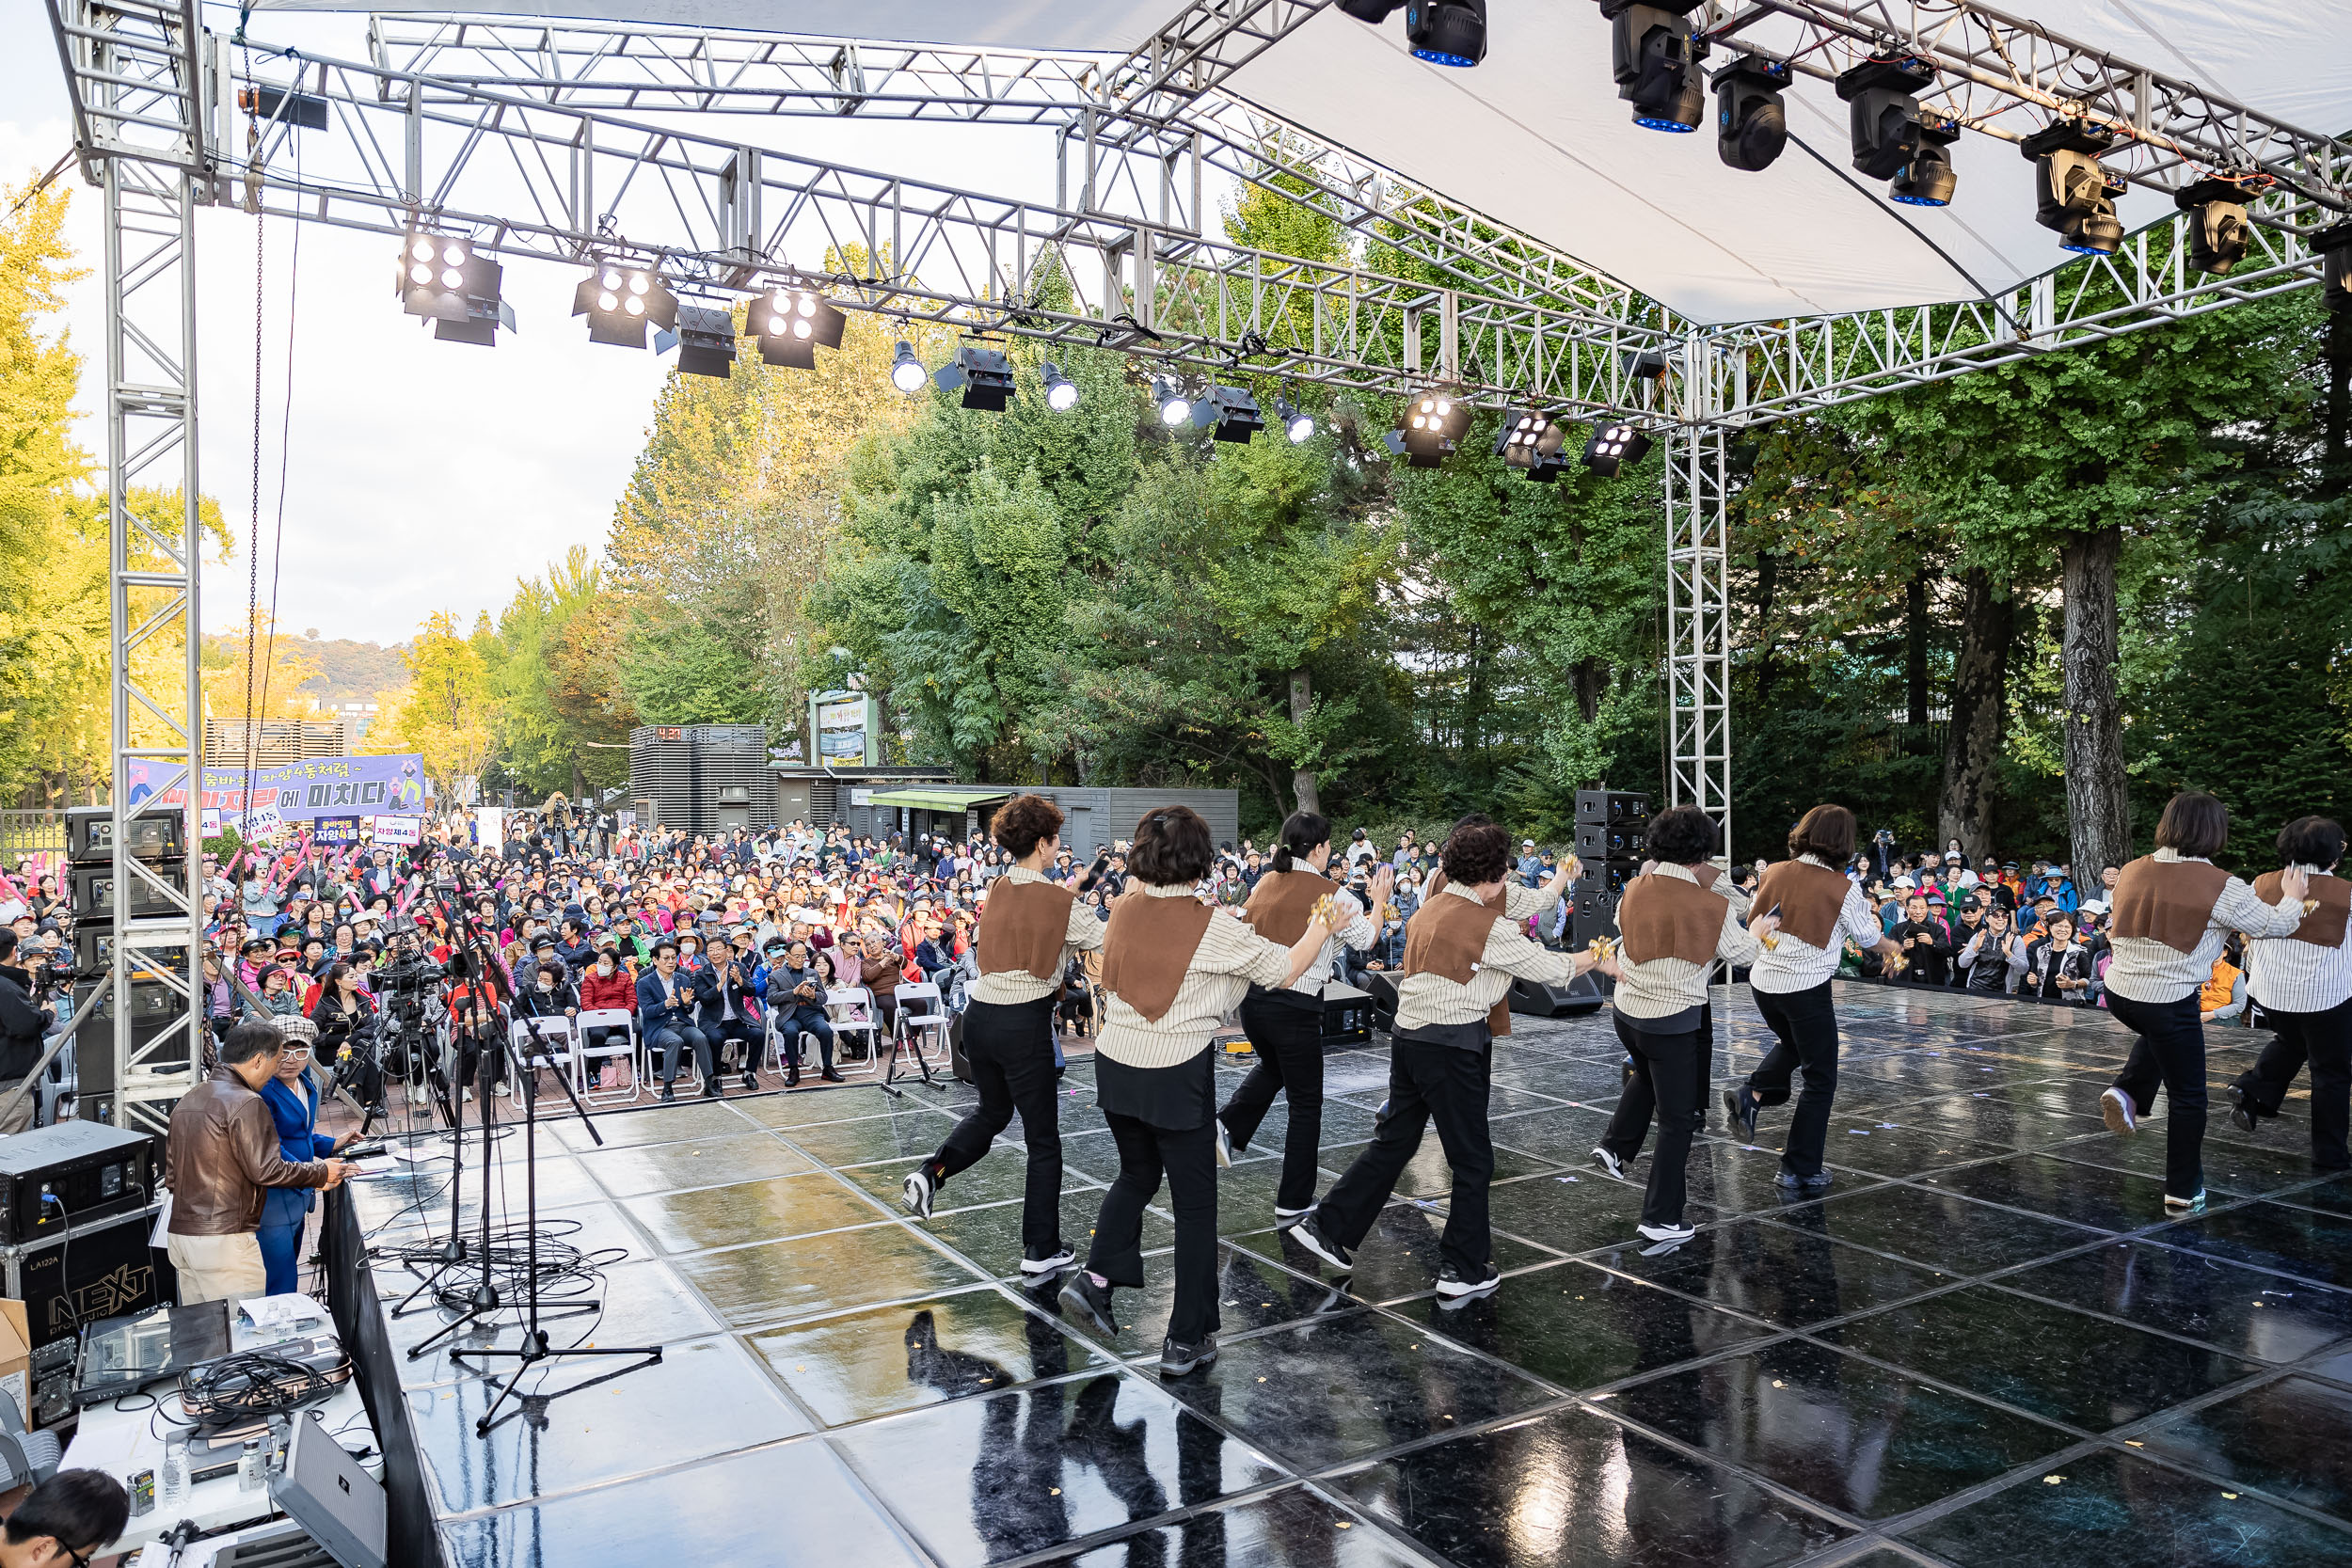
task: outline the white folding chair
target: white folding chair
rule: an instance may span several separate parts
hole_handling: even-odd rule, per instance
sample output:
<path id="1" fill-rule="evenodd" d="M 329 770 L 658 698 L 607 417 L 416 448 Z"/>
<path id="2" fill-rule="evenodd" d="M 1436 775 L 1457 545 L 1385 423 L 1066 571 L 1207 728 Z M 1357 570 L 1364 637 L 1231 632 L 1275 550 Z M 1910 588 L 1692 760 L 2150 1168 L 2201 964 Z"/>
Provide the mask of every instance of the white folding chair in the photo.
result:
<path id="1" fill-rule="evenodd" d="M 855 1069 L 869 1074 L 879 1071 L 881 1055 L 878 1008 L 871 990 L 863 987 L 839 987 L 827 991 L 826 1009 L 835 1034 L 835 1069 L 846 1073 L 853 1067 L 847 1059 L 846 1044 L 853 1037 L 863 1037 L 866 1056 Z"/>
<path id="2" fill-rule="evenodd" d="M 930 1060 L 946 1061 L 949 1053 L 949 1036 L 953 1022 L 936 983 L 901 983 L 895 993 L 897 1000 L 889 1069 L 885 1074 L 885 1082 L 895 1076 L 896 1063 L 902 1050 L 913 1055 L 927 1083 L 930 1080 Z"/>
<path id="3" fill-rule="evenodd" d="M 580 1030 L 579 1044 L 572 1053 L 575 1090 L 586 1103 L 617 1103 L 638 1100 L 646 1078 L 635 1014 L 625 1008 L 584 1010 L 574 1020 Z M 626 1061 L 629 1070 L 629 1083 L 625 1086 L 591 1090 L 585 1077 L 592 1067 L 612 1061 L 614 1057 Z M 587 1030 L 619 1028 L 625 1032 L 617 1044 L 609 1036 L 603 1044 L 589 1044 Z"/>
<path id="4" fill-rule="evenodd" d="M 539 1054 L 538 1045 L 543 1044 L 553 1059 L 556 1070 L 570 1074 L 576 1093 L 580 1085 L 573 1019 L 560 1017 L 540 1017 L 528 1021 L 518 1018 L 509 1024 L 515 1062 L 526 1071 L 535 1070 L 547 1061 Z M 506 1089 L 510 1101 L 519 1105 L 523 1098 L 522 1071 L 509 1074 Z M 532 1035 L 533 1024 L 537 1029 L 536 1044 Z"/>

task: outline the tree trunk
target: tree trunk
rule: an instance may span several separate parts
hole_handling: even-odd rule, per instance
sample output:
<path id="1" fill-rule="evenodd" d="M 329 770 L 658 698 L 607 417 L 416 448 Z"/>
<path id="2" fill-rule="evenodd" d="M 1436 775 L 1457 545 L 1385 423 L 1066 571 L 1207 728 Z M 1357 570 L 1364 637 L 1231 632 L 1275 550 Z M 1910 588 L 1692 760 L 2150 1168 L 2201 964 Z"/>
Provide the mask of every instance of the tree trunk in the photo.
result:
<path id="1" fill-rule="evenodd" d="M 2006 663 L 2015 630 L 2016 610 L 2013 598 L 1995 594 L 1989 572 L 1975 566 L 1965 573 L 1962 637 L 1951 689 L 1939 811 L 1939 841 L 1959 840 L 1972 867 L 1994 852 L 1991 823 L 1997 798 L 1997 766 L 2004 742 Z"/>
<path id="2" fill-rule="evenodd" d="M 582 763 L 576 750 L 570 758 L 572 786 L 571 799 L 576 808 L 584 803 L 588 793 Z"/>
<path id="3" fill-rule="evenodd" d="M 2122 866 L 2131 859 L 2131 835 L 2116 677 L 2119 638 L 2117 594 L 2121 528 L 2113 527 L 2073 536 L 2060 551 L 2064 605 L 2062 653 L 2065 689 L 2064 758 L 2074 872 L 2079 886 L 2093 885 L 2103 866 Z"/>
<path id="4" fill-rule="evenodd" d="M 1925 569 L 1915 572 L 1906 585 L 1905 614 L 1907 704 L 1907 721 L 1915 736 L 1929 722 L 1929 687 L 1927 583 Z"/>
<path id="5" fill-rule="evenodd" d="M 1291 672 L 1289 678 L 1289 700 L 1292 721 L 1295 726 L 1305 726 L 1311 713 L 1312 698 L 1310 673 L 1303 666 Z M 1301 768 L 1294 770 L 1293 786 L 1297 810 L 1304 813 L 1320 813 L 1316 775 L 1312 769 Z"/>
<path id="6" fill-rule="evenodd" d="M 1588 724 L 1595 722 L 1611 679 L 1611 668 L 1607 662 L 1599 659 L 1586 658 L 1576 662 L 1569 670 L 1571 688 L 1582 721 Z"/>

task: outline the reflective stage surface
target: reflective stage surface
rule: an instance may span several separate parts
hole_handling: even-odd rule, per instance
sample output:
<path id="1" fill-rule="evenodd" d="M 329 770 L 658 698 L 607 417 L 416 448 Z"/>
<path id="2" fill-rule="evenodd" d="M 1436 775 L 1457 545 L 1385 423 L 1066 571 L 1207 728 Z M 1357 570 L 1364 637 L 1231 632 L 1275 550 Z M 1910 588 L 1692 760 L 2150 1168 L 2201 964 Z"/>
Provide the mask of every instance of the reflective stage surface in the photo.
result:
<path id="1" fill-rule="evenodd" d="M 2129 1142 L 2105 1133 L 2095 1102 L 2128 1042 L 2106 1016 L 1871 987 L 1840 987 L 1843 1055 L 1827 1195 L 1784 1202 L 1772 1185 L 1787 1110 L 1767 1110 L 1756 1148 L 1740 1145 L 1714 1103 L 1689 1166 L 1694 1240 L 1660 1253 L 1634 1237 L 1640 1195 L 1586 1163 L 1620 1084 L 1608 1020 L 1520 1021 L 1494 1060 L 1496 1295 L 1450 1308 L 1433 1295 L 1450 1177 L 1433 1134 L 1344 1281 L 1272 1227 L 1283 1109 L 1219 1180 L 1221 1358 L 1187 1378 L 1163 1383 L 1154 1363 L 1169 1308 L 1167 1193 L 1147 1223 L 1149 1289 L 1119 1292 L 1120 1337 L 1106 1342 L 1020 1281 L 1021 1123 L 918 1224 L 897 1211 L 898 1183 L 973 1098 L 952 1082 L 894 1101 L 872 1085 L 611 1115 L 598 1150 L 576 1121 L 541 1130 L 542 1212 L 580 1223 L 579 1245 L 621 1248 L 588 1314 L 549 1323 L 554 1344 L 664 1344 L 661 1364 L 607 1378 L 613 1363 L 560 1363 L 527 1381 L 548 1391 L 593 1383 L 474 1434 L 488 1386 L 440 1351 L 403 1363 L 404 1392 L 447 1560 L 469 1568 L 650 1561 L 831 1565 L 1081 1563 L 1089 1568 L 1605 1565 L 2339 1565 L 2352 1560 L 2352 1179 L 2312 1169 L 2301 1095 L 2256 1138 L 2213 1117 L 2206 1212 L 2169 1220 L 2162 1204 L 2163 1104 Z M 1082 1057 L 1063 1081 L 1064 1238 L 1080 1250 L 1116 1162 Z M 1371 1134 L 1388 1068 L 1378 1049 L 1330 1055 L 1321 1162 L 1327 1186 Z M 444 1163 L 358 1194 L 363 1226 L 383 1243 L 448 1225 Z M 1770 1042 L 1742 988 L 1718 1003 L 1717 1085 Z M 2208 1029 L 2215 1103 L 2264 1037 Z M 493 1219 L 521 1221 L 520 1137 L 505 1142 Z M 416 1344 L 441 1321 L 430 1311 L 394 1322 L 394 1343 Z M 393 1302 L 415 1281 L 384 1262 L 377 1288 Z"/>

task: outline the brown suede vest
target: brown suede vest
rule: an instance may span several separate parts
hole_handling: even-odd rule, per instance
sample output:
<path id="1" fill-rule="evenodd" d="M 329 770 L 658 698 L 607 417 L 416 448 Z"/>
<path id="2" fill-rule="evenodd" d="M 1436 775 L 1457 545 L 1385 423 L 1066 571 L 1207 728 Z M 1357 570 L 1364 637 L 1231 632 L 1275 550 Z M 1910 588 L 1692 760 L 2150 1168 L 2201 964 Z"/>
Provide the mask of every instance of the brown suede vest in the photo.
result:
<path id="1" fill-rule="evenodd" d="M 1058 979 L 1074 893 L 1049 883 L 1014 883 L 999 878 L 986 899 L 977 931 L 977 960 L 983 974 L 1025 971 L 1040 981 Z"/>
<path id="2" fill-rule="evenodd" d="M 1103 986 L 1149 1022 L 1158 1022 L 1171 1007 L 1215 911 L 1193 897 L 1152 897 L 1138 885 L 1113 901 L 1104 938 Z"/>
<path id="3" fill-rule="evenodd" d="M 1425 902 L 1407 921 L 1402 972 L 1406 976 L 1428 972 L 1465 987 L 1480 967 L 1489 936 L 1502 916 L 1499 907 L 1483 904 L 1473 899 L 1455 899 L 1441 892 Z M 1490 1033 L 1499 1037 L 1510 1035 L 1508 994 L 1491 1007 L 1487 1021 Z"/>
<path id="4" fill-rule="evenodd" d="M 1425 904 L 1434 904 L 1449 885 L 1449 879 L 1440 869 L 1436 874 Z M 1507 902 L 1508 886 L 1507 881 L 1502 887 L 1499 887 L 1492 898 L 1483 901 L 1487 909 L 1502 910 Z"/>
<path id="5" fill-rule="evenodd" d="M 2230 873 L 2203 862 L 2158 862 L 2152 856 L 2133 860 L 2121 871 L 2113 894 L 2113 936 L 2120 938 L 2148 938 L 2184 954 L 2195 952 L 2210 926 L 2213 911 Z"/>
<path id="6" fill-rule="evenodd" d="M 2293 935 L 2293 939 L 2315 945 L 2341 948 L 2347 930 L 2347 917 L 2352 915 L 2352 883 L 2332 875 L 2314 874 L 2310 878 L 2308 897 L 2317 902 L 2317 908 L 2306 915 Z M 2257 878 L 2251 885 L 2257 896 L 2265 903 L 2276 904 L 2280 898 L 2280 872 L 2273 871 Z"/>
<path id="7" fill-rule="evenodd" d="M 1305 931 L 1319 898 L 1338 891 L 1338 884 L 1311 870 L 1296 869 L 1287 872 L 1267 872 L 1261 877 L 1245 907 L 1244 916 L 1259 935 L 1287 947 L 1296 942 Z"/>
<path id="8" fill-rule="evenodd" d="M 1828 949 L 1834 945 L 1838 922 L 1851 882 L 1838 871 L 1791 859 L 1770 866 L 1759 880 L 1750 906 L 1756 913 L 1769 913 L 1778 908 L 1781 929 L 1816 949 Z"/>
<path id="9" fill-rule="evenodd" d="M 1716 955 L 1728 906 L 1726 898 L 1673 877 L 1654 874 L 1637 877 L 1627 884 L 1616 913 L 1625 955 L 1632 962 L 1645 963 L 1670 957 L 1698 965 L 1711 962 Z"/>

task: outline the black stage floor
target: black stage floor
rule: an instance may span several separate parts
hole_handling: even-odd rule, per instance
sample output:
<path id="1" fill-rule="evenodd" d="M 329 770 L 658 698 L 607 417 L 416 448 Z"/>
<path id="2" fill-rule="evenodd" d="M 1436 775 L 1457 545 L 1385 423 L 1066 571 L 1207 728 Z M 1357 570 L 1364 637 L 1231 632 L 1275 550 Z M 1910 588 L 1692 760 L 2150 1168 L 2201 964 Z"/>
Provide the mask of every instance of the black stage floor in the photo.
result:
<path id="1" fill-rule="evenodd" d="M 1499 1294 L 1449 1312 L 1431 1294 L 1447 1174 L 1433 1137 L 1343 1291 L 1270 1227 L 1278 1130 L 1221 1179 L 1224 1353 L 1213 1368 L 1165 1386 L 1152 1368 L 1168 1301 L 1120 1293 L 1130 1332 L 1101 1344 L 1017 1283 L 1020 1153 L 1008 1147 L 950 1185 L 928 1226 L 894 1207 L 900 1177 L 943 1136 L 969 1091 L 827 1090 L 610 1115 L 600 1152 L 570 1123 L 543 1143 L 542 1204 L 631 1258 L 610 1269 L 593 1343 L 664 1342 L 667 1358 L 474 1437 L 484 1385 L 437 1354 L 402 1366 L 405 1399 L 446 1560 L 465 1567 L 606 1562 L 1165 1565 L 1605 1564 L 2340 1565 L 2352 1560 L 2352 1179 L 2311 1171 L 2299 1101 L 2258 1141 L 2215 1118 L 2207 1213 L 2168 1224 L 2161 1204 L 2161 1118 L 2128 1143 L 2104 1133 L 2093 1101 L 2125 1048 L 2110 1020 L 2015 1004 L 1841 986 L 1846 1052 L 1826 1200 L 1776 1202 L 1773 1154 L 1711 1132 L 1692 1156 L 1694 1242 L 1659 1258 L 1632 1244 L 1639 1195 L 1583 1164 L 1619 1084 L 1606 1019 L 1520 1022 L 1495 1069 Z M 1081 1061 L 1065 1083 L 1066 1235 L 1081 1247 L 1115 1161 Z M 1335 1173 L 1369 1133 L 1387 1071 L 1377 1048 L 1330 1058 L 1323 1166 Z M 1765 1035 L 1742 991 L 1719 1007 L 1723 1070 L 1752 1062 Z M 2214 1029 L 2216 1084 L 2239 1070 L 2259 1036 Z M 358 1196 L 362 1224 L 380 1229 L 405 1195 L 382 1182 Z M 545 1375 L 551 1388 L 610 1370 L 588 1362 Z M 419 1340 L 430 1316 L 394 1324 L 395 1344 Z"/>

